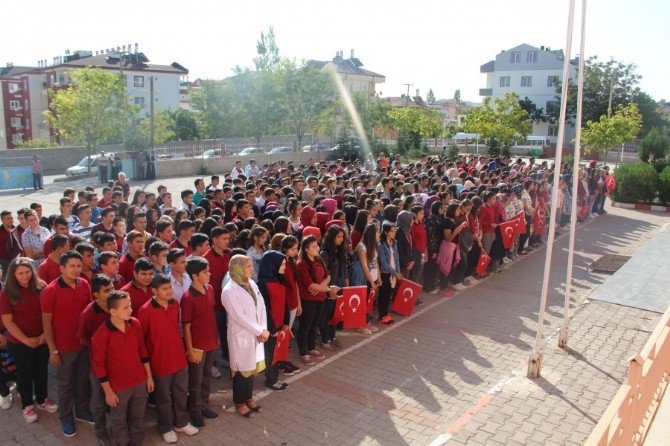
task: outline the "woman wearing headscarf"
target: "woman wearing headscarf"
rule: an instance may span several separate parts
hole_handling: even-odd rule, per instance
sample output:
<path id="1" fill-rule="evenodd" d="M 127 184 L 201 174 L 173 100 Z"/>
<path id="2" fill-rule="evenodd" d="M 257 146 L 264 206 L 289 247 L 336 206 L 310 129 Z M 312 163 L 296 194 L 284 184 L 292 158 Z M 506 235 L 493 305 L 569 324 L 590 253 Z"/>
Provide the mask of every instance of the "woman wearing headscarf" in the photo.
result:
<path id="1" fill-rule="evenodd" d="M 331 198 L 325 198 L 321 203 L 322 206 L 324 206 L 329 216 L 329 220 L 333 215 L 337 209 L 338 205 L 337 201 L 335 199 Z"/>
<path id="2" fill-rule="evenodd" d="M 273 364 L 274 351 L 278 332 L 288 326 L 289 320 L 286 305 L 286 292 L 284 276 L 286 265 L 285 255 L 278 251 L 271 250 L 264 253 L 261 259 L 258 275 L 258 287 L 263 297 L 266 309 L 267 327 L 271 337 L 264 344 L 266 364 L 265 375 L 265 386 L 272 390 L 280 392 L 286 390 L 288 384 L 279 381 L 279 364 Z M 270 292 L 269 283 L 273 284 L 274 293 Z"/>
<path id="3" fill-rule="evenodd" d="M 316 226 L 317 222 L 316 217 L 317 211 L 312 207 L 308 205 L 302 208 L 300 215 L 300 223 L 301 229 L 310 226 Z"/>
<path id="4" fill-rule="evenodd" d="M 261 407 L 253 401 L 253 385 L 255 375 L 265 369 L 265 361 L 263 343 L 269 339 L 270 334 L 267 328 L 267 318 L 264 301 L 258 288 L 251 278 L 253 267 L 251 260 L 247 256 L 236 255 L 231 258 L 229 265 L 230 280 L 224 287 L 222 293 L 222 303 L 227 313 L 227 336 L 229 347 L 230 361 L 230 367 L 232 375 L 233 399 L 238 414 L 245 417 L 250 418 L 261 411 Z"/>
<path id="5" fill-rule="evenodd" d="M 313 189 L 309 188 L 304 188 L 301 194 L 301 196 L 302 200 L 307 202 L 310 207 L 313 203 L 316 195 L 316 193 Z"/>

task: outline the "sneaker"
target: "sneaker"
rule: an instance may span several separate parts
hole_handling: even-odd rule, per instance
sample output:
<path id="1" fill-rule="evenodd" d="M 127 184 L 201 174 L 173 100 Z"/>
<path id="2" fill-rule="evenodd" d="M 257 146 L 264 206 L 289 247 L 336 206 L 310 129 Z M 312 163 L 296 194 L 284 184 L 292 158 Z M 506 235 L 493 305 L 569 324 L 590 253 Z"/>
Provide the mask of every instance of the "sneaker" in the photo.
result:
<path id="1" fill-rule="evenodd" d="M 287 365 L 284 365 L 280 366 L 280 372 L 285 375 L 290 376 L 294 374 L 295 372 Z"/>
<path id="2" fill-rule="evenodd" d="M 177 442 L 177 437 L 176 433 L 172 430 L 162 434 L 162 437 L 165 442 L 165 443 L 172 444 Z"/>
<path id="3" fill-rule="evenodd" d="M 448 288 L 446 288 L 442 291 L 442 295 L 445 297 L 452 297 L 455 295 L 454 291 Z"/>
<path id="4" fill-rule="evenodd" d="M 312 360 L 310 355 L 308 354 L 306 355 L 300 356 L 300 358 L 303 364 L 310 366 L 316 365 L 314 364 L 316 363 Z"/>
<path id="5" fill-rule="evenodd" d="M 415 304 L 416 307 L 421 306 L 425 304 L 425 303 L 422 299 L 418 299 L 417 297 Z"/>
<path id="6" fill-rule="evenodd" d="M 94 423 L 94 419 L 92 414 L 90 410 L 87 410 L 87 411 L 80 415 L 75 415 L 75 420 L 87 423 L 93 425 Z"/>
<path id="7" fill-rule="evenodd" d="M 204 418 L 208 420 L 215 420 L 219 418 L 219 414 L 207 408 L 204 408 L 201 413 Z"/>
<path id="8" fill-rule="evenodd" d="M 366 328 L 372 332 L 376 332 L 380 329 L 371 323 L 369 321 L 366 326 Z"/>
<path id="9" fill-rule="evenodd" d="M 61 421 L 61 429 L 63 434 L 67 437 L 72 437 L 76 435 L 76 429 L 74 424 L 72 421 L 68 421 L 64 420 L 65 421 Z"/>
<path id="10" fill-rule="evenodd" d="M 55 402 L 48 398 L 45 398 L 44 402 L 41 404 L 37 404 L 37 408 L 41 410 L 44 410 L 50 413 L 54 413 L 57 412 L 59 407 Z"/>
<path id="11" fill-rule="evenodd" d="M 393 324 L 395 321 L 388 315 L 385 316 L 380 319 L 380 321 L 381 323 L 388 326 L 389 325 Z"/>
<path id="12" fill-rule="evenodd" d="M 307 353 L 310 355 L 310 356 L 318 359 L 322 359 L 326 357 L 327 356 L 317 350 L 312 350 Z"/>
<path id="13" fill-rule="evenodd" d="M 436 288 L 429 292 L 430 294 L 434 295 L 438 294 L 440 290 L 438 289 L 440 288 Z"/>
<path id="14" fill-rule="evenodd" d="M 204 428 L 205 424 L 204 419 L 202 415 L 195 415 L 191 417 L 191 422 L 190 424 L 196 428 L 200 429 Z"/>
<path id="15" fill-rule="evenodd" d="M 358 329 L 359 333 L 366 335 L 368 335 L 372 334 L 372 330 L 368 327 L 367 326 Z"/>
<path id="16" fill-rule="evenodd" d="M 281 392 L 285 391 L 288 387 L 288 384 L 280 381 L 278 381 L 271 385 L 267 385 L 266 383 L 266 387 L 276 392 Z"/>
<path id="17" fill-rule="evenodd" d="M 192 424 L 188 423 L 183 427 L 179 428 L 175 427 L 174 430 L 176 432 L 183 433 L 190 436 L 197 434 L 200 430 L 192 425 Z"/>
<path id="18" fill-rule="evenodd" d="M 221 377 L 221 372 L 216 366 L 212 366 L 211 373 L 211 377 L 217 379 Z"/>
<path id="19" fill-rule="evenodd" d="M 295 373 L 299 373 L 301 371 L 300 367 L 299 367 L 294 364 L 290 362 L 287 362 L 287 366 Z"/>
<path id="20" fill-rule="evenodd" d="M 336 350 L 341 350 L 342 346 L 338 339 L 333 339 L 331 342 L 332 347 Z"/>
<path id="21" fill-rule="evenodd" d="M 13 397 L 11 393 L 4 397 L 0 397 L 0 408 L 3 410 L 7 410 L 11 409 L 13 400 Z"/>
<path id="22" fill-rule="evenodd" d="M 38 416 L 34 408 L 35 407 L 31 405 L 23 409 L 23 416 L 26 422 L 31 423 L 37 421 L 38 417 Z"/>
<path id="23" fill-rule="evenodd" d="M 511 263 L 511 259 L 510 259 L 507 257 L 503 257 L 502 262 L 505 263 Z"/>
<path id="24" fill-rule="evenodd" d="M 450 285 L 453 290 L 458 291 L 462 291 L 466 289 L 466 288 L 463 284 L 459 283 L 455 284 L 452 284 Z"/>
<path id="25" fill-rule="evenodd" d="M 334 351 L 335 349 L 330 341 L 323 343 L 322 341 L 321 346 L 321 348 L 328 351 Z"/>

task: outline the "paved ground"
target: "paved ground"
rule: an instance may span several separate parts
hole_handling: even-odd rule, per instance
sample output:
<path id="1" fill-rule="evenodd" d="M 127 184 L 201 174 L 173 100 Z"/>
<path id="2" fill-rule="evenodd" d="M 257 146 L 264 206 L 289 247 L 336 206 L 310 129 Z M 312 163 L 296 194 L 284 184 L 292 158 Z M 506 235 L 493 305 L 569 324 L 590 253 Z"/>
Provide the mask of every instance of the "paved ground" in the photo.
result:
<path id="1" fill-rule="evenodd" d="M 578 445 L 584 441 L 626 375 L 626 359 L 641 348 L 659 318 L 658 313 L 586 299 L 609 276 L 588 272 L 585 266 L 604 253 L 631 255 L 670 219 L 657 214 L 608 207 L 610 213 L 581 227 L 577 234 L 574 302 L 569 351 L 556 348 L 556 331 L 561 322 L 568 239 L 564 236 L 557 240 L 546 322 L 546 346 L 542 379 L 525 379 L 526 357 L 533 348 L 544 257 L 543 249 L 515 263 L 511 268 L 449 299 L 425 295 L 426 304 L 416 314 L 369 338 L 344 332 L 340 336 L 346 349 L 288 380 L 292 385 L 284 394 L 267 394 L 257 379 L 257 391 L 265 412 L 251 421 L 227 412 L 193 438 L 180 438 L 180 444 L 313 445 L 425 445 L 429 444 L 508 445 Z M 0 415 L 4 435 L 0 444 L 40 445 L 45 444 L 92 444 L 91 428 L 81 425 L 76 439 L 65 439 L 59 432 L 55 417 L 44 413 L 36 425 L 26 426 L 17 407 Z M 21 205 L 38 198 L 48 212 L 46 200 L 54 200 L 66 184 L 48 185 L 44 193 L 21 196 Z M 148 444 L 160 444 L 151 413 L 147 418 Z M 214 394 L 212 400 L 219 407 L 232 405 L 230 392 Z M 0 196 L 0 208 L 17 208 L 16 197 Z M 171 189 L 191 183 L 188 179 L 160 180 Z M 217 389 L 230 389 L 229 378 L 217 380 Z"/>

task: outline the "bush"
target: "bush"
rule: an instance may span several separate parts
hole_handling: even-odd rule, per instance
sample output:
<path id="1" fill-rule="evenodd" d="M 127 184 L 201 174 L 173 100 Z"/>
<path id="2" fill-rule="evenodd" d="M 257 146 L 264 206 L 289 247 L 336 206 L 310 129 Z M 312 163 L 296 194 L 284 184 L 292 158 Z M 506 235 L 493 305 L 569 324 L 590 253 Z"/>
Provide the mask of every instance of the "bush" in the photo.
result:
<path id="1" fill-rule="evenodd" d="M 670 166 L 666 166 L 659 175 L 658 180 L 658 186 L 659 198 L 662 203 L 666 204 L 670 203 Z"/>
<path id="2" fill-rule="evenodd" d="M 198 175 L 204 176 L 209 175 L 209 171 L 207 166 L 204 162 L 199 168 L 198 171 Z"/>
<path id="3" fill-rule="evenodd" d="M 456 143 L 452 141 L 452 142 L 449 143 L 449 147 L 447 155 L 449 159 L 453 160 L 459 156 L 459 149 Z"/>
<path id="4" fill-rule="evenodd" d="M 612 192 L 612 198 L 616 201 L 631 203 L 639 202 L 644 203 L 651 203 L 654 199 L 656 194 L 658 178 L 657 172 L 650 164 L 638 162 L 636 163 L 622 164 L 615 170 L 615 175 L 617 186 Z"/>
<path id="5" fill-rule="evenodd" d="M 639 158 L 644 162 L 649 162 L 650 158 L 657 160 L 665 159 L 667 153 L 670 148 L 670 138 L 660 132 L 656 129 L 652 129 L 644 138 L 641 142 L 638 151 Z"/>
<path id="6" fill-rule="evenodd" d="M 532 149 L 530 149 L 527 154 L 528 157 L 541 158 L 543 155 L 543 151 L 542 149 L 534 148 Z"/>

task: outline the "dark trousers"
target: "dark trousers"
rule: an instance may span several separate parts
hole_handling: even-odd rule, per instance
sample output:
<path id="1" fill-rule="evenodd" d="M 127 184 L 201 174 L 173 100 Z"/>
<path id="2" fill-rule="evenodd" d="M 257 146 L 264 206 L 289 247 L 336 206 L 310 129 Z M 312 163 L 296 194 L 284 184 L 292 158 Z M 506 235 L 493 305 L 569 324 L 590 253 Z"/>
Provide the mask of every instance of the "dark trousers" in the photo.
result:
<path id="1" fill-rule="evenodd" d="M 320 321 L 324 306 L 324 302 L 320 301 L 302 300 L 302 313 L 299 317 L 299 322 L 300 322 L 297 339 L 299 350 L 299 354 L 302 356 L 307 355 L 309 351 L 316 349 L 316 329 Z"/>
<path id="2" fill-rule="evenodd" d="M 437 264 L 435 259 L 431 259 L 425 266 L 423 273 L 424 278 L 423 279 L 424 286 L 423 290 L 426 292 L 432 291 L 436 288 L 443 289 L 447 287 L 448 283 L 448 279 L 441 271 Z"/>
<path id="3" fill-rule="evenodd" d="M 42 188 L 43 187 L 42 180 L 42 176 L 40 173 L 36 174 L 34 173 L 32 174 L 33 178 L 33 183 L 34 189 Z"/>
<path id="4" fill-rule="evenodd" d="M 324 302 L 324 308 L 322 314 L 320 323 L 319 328 L 321 334 L 322 342 L 325 343 L 332 341 L 335 337 L 336 333 L 336 326 L 330 324 L 334 314 L 336 305 L 336 301 L 331 299 L 326 299 Z"/>
<path id="5" fill-rule="evenodd" d="M 110 411 L 112 423 L 112 444 L 115 446 L 138 446 L 142 445 L 144 438 L 144 419 L 148 395 L 146 381 L 144 381 L 133 387 L 116 392 L 119 401 L 116 407 L 112 407 Z"/>
<path id="6" fill-rule="evenodd" d="M 56 371 L 59 408 L 59 419 L 62 421 L 73 421 L 73 406 L 77 414 L 85 414 L 89 410 L 90 394 L 89 379 L 90 363 L 87 349 L 81 349 L 64 353 L 60 353 L 61 359 L 61 365 Z"/>
<path id="7" fill-rule="evenodd" d="M 467 267 L 466 275 L 475 275 L 477 265 L 481 251 L 481 249 L 477 243 L 475 242 L 470 250 L 467 255 L 468 266 Z"/>
<path id="8" fill-rule="evenodd" d="M 108 166 L 104 165 L 106 166 L 99 166 L 100 180 L 103 184 L 107 183 L 108 179 Z"/>
<path id="9" fill-rule="evenodd" d="M 422 284 L 423 278 L 424 265 L 422 262 L 423 257 L 421 253 L 417 251 L 413 251 L 413 256 L 414 264 L 413 268 L 409 274 L 408 279 L 418 284 Z"/>
<path id="10" fill-rule="evenodd" d="M 227 338 L 227 314 L 225 310 L 226 309 L 216 310 L 215 315 L 218 333 L 219 333 L 220 345 L 221 350 L 223 359 L 227 361 L 229 360 L 229 354 Z"/>
<path id="11" fill-rule="evenodd" d="M 94 433 L 97 439 L 108 439 L 107 421 L 106 414 L 106 404 L 104 392 L 100 384 L 99 378 L 90 372 L 91 393 L 90 408 L 93 415 L 94 425 Z"/>
<path id="12" fill-rule="evenodd" d="M 187 367 L 175 373 L 167 375 L 154 376 L 154 385 L 155 400 L 158 418 L 158 430 L 161 435 L 171 431 L 173 427 L 181 428 L 187 425 L 189 421 L 189 416 L 187 410 L 187 396 L 189 379 Z"/>
<path id="13" fill-rule="evenodd" d="M 245 404 L 247 401 L 252 399 L 253 393 L 254 376 L 246 377 L 242 376 L 241 372 L 236 372 L 232 379 L 233 401 L 237 405 Z"/>
<path id="14" fill-rule="evenodd" d="M 519 237 L 518 248 L 517 252 L 520 253 L 524 251 L 526 242 L 528 241 L 530 232 L 531 224 L 531 219 L 529 219 L 527 215 L 526 218 L 526 233 L 524 234 L 520 234 Z"/>
<path id="15" fill-rule="evenodd" d="M 378 305 L 379 319 L 380 319 L 389 314 L 389 309 L 394 289 L 391 285 L 391 280 L 390 282 L 391 275 L 388 273 L 381 273 L 381 279 L 382 283 L 379 291 L 378 298 Z"/>
<path id="16" fill-rule="evenodd" d="M 274 384 L 278 381 L 279 373 L 279 364 L 272 364 L 274 354 L 274 350 L 276 345 L 276 337 L 270 336 L 267 341 L 263 344 L 265 355 L 265 362 L 266 366 L 265 373 L 265 383 L 268 387 Z"/>
<path id="17" fill-rule="evenodd" d="M 48 370 L 49 350 L 46 344 L 33 348 L 21 343 L 22 344 L 9 344 L 9 350 L 15 362 L 17 369 L 17 388 L 21 398 L 22 408 L 30 406 L 34 404 L 33 393 L 34 392 L 36 403 L 42 404 L 47 396 L 47 382 Z"/>
<path id="18" fill-rule="evenodd" d="M 216 350 L 212 350 L 204 353 L 202 359 L 198 364 L 188 362 L 188 393 L 187 407 L 191 417 L 200 417 L 202 412 L 206 407 L 209 401 L 210 391 L 211 371 L 214 361 Z"/>
<path id="19" fill-rule="evenodd" d="M 454 267 L 452 267 L 451 276 L 451 281 L 453 284 L 457 284 L 461 282 L 464 278 L 467 271 L 468 265 L 468 258 L 467 254 L 463 249 L 459 248 L 460 250 L 460 262 Z"/>

